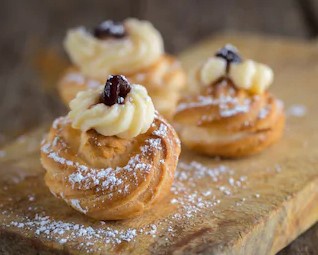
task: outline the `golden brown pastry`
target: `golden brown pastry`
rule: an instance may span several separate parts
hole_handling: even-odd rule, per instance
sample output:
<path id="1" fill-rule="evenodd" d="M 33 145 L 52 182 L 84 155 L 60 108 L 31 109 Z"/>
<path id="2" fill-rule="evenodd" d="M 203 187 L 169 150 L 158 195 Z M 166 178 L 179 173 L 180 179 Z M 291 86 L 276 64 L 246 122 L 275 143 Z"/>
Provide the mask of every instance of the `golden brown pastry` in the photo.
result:
<path id="1" fill-rule="evenodd" d="M 183 98 L 178 105 L 174 120 L 182 142 L 189 148 L 204 154 L 211 156 L 219 156 L 232 158 L 246 156 L 259 152 L 275 142 L 281 137 L 285 121 L 283 103 L 268 92 L 267 88 L 269 87 L 273 79 L 273 72 L 269 67 L 255 62 L 251 60 L 242 60 L 233 46 L 228 45 L 218 51 L 215 56 L 210 58 L 195 72 L 192 81 L 196 81 L 196 85 L 200 95 L 194 95 Z"/>
<path id="2" fill-rule="evenodd" d="M 153 104 L 145 88 L 139 85 L 130 85 L 123 76 L 111 76 L 107 82 L 105 88 L 101 87 L 94 90 L 89 90 L 78 93 L 77 97 L 71 101 L 70 106 L 71 110 L 68 116 L 58 118 L 54 122 L 48 135 L 43 142 L 41 152 L 42 164 L 47 171 L 45 181 L 51 192 L 56 196 L 61 198 L 75 209 L 93 218 L 101 220 L 111 220 L 131 218 L 141 214 L 160 201 L 170 190 L 174 177 L 174 173 L 180 152 L 180 142 L 174 130 L 154 109 Z"/>
<path id="3" fill-rule="evenodd" d="M 180 64 L 175 57 L 165 54 L 161 35 L 149 22 L 132 19 L 127 19 L 122 23 L 118 23 L 110 21 L 106 21 L 100 24 L 95 30 L 93 34 L 87 31 L 83 28 L 77 28 L 70 30 L 67 34 L 65 41 L 65 48 L 71 59 L 74 64 L 65 73 L 58 84 L 58 88 L 61 96 L 65 103 L 67 103 L 76 96 L 77 92 L 83 90 L 96 87 L 103 83 L 105 75 L 114 74 L 124 74 L 131 83 L 142 84 L 146 87 L 153 100 L 155 106 L 158 111 L 168 117 L 174 112 L 179 96 L 181 90 L 184 86 L 186 77 Z"/>

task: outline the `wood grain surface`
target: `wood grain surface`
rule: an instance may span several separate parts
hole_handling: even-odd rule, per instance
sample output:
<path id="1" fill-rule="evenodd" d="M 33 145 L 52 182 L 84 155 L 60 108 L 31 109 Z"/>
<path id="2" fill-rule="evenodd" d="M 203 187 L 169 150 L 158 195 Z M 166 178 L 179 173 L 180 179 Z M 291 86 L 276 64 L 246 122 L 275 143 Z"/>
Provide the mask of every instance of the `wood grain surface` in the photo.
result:
<path id="1" fill-rule="evenodd" d="M 22 137 L 1 149 L 0 168 L 0 220 L 1 224 L 0 249 L 5 254 L 33 254 L 40 251 L 44 254 L 182 254 L 274 254 L 283 248 L 318 220 L 318 135 L 317 131 L 318 121 L 315 115 L 318 108 L 316 79 L 318 68 L 318 44 L 283 39 L 244 35 L 214 37 L 180 55 L 185 67 L 189 68 L 227 42 L 233 43 L 241 49 L 242 54 L 273 66 L 276 75 L 273 91 L 284 100 L 287 111 L 287 127 L 283 139 L 278 143 L 263 153 L 254 157 L 232 161 L 205 158 L 183 151 L 173 192 L 161 205 L 143 216 L 129 221 L 111 222 L 96 222 L 76 212 L 51 195 L 43 182 L 43 171 L 39 162 L 38 144 L 46 129 L 45 127 Z M 317 254 L 317 225 L 306 234 L 280 253 L 282 254 Z M 114 235 L 114 230 L 124 231 L 125 236 L 117 236 L 121 242 L 116 244 L 112 237 L 98 236 L 87 233 L 89 227 L 94 231 L 104 231 L 108 228 Z M 127 238 L 128 229 L 136 230 L 136 236 Z M 80 230 L 71 230 L 77 224 L 81 225 Z M 43 88 L 49 99 L 49 90 Z M 57 228 L 57 224 L 63 224 L 62 229 Z M 78 235 L 84 230 L 87 235 Z M 68 223 L 71 229 L 65 228 Z"/>

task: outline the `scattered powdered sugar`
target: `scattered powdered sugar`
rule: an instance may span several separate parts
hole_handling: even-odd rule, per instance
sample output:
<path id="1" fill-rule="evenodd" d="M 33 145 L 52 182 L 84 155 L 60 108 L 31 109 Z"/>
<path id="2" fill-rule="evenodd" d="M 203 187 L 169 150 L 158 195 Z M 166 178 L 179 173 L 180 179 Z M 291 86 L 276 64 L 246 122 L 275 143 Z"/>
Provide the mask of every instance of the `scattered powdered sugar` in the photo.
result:
<path id="1" fill-rule="evenodd" d="M 173 237 L 175 229 L 169 225 L 171 221 L 167 219 L 163 219 L 155 224 L 153 223 L 138 228 L 118 226 L 115 224 L 113 225 L 109 223 L 101 221 L 91 225 L 87 225 L 79 224 L 75 222 L 59 220 L 55 220 L 43 212 L 42 213 L 38 213 L 33 217 L 25 217 L 22 222 L 13 221 L 5 225 L 7 227 L 15 227 L 30 231 L 36 236 L 40 236 L 43 238 L 57 242 L 62 245 L 70 242 L 75 243 L 79 241 L 77 248 L 81 249 L 85 249 L 86 252 L 92 252 L 101 251 L 105 248 L 105 244 L 119 244 L 123 242 L 134 242 L 138 236 L 149 236 L 153 238 L 157 236 L 158 231 L 168 233 Z M 163 223 L 168 223 L 167 227 L 162 227 Z M 4 215 L 8 214 L 5 210 L 1 213 Z"/>
<path id="2" fill-rule="evenodd" d="M 171 189 L 171 190 L 175 197 L 171 199 L 170 203 L 179 207 L 180 211 L 173 215 L 173 219 L 178 219 L 191 218 L 205 209 L 212 208 L 220 204 L 222 194 L 228 196 L 237 190 L 236 189 L 241 188 L 246 181 L 246 175 L 236 179 L 234 177 L 234 171 L 225 165 L 218 165 L 212 168 L 204 165 L 196 161 L 192 161 L 189 163 L 179 162 L 175 175 L 175 180 Z M 217 184 L 226 181 L 226 179 L 230 186 L 222 185 Z M 211 186 L 211 182 L 215 184 Z"/>
<path id="3" fill-rule="evenodd" d="M 194 216 L 201 211 L 201 209 L 209 208 L 214 206 L 220 203 L 220 200 L 216 200 L 216 198 L 214 197 L 209 199 L 209 200 L 205 199 L 202 195 L 195 191 L 196 192 L 190 193 L 186 193 L 182 196 L 180 196 L 171 200 L 171 204 L 175 204 L 181 206 L 182 213 L 179 212 L 173 215 L 173 218 L 181 219 L 182 218 L 190 218 Z"/>
<path id="4" fill-rule="evenodd" d="M 183 162 L 179 162 L 178 167 L 179 167 L 177 171 L 176 170 L 175 178 L 182 181 L 187 180 L 191 182 L 195 180 L 201 179 L 207 177 L 209 177 L 212 181 L 217 182 L 220 175 L 227 173 L 232 174 L 233 170 L 229 169 L 227 166 L 221 165 L 218 166 L 214 168 L 210 168 L 196 161 L 192 161 L 188 164 Z"/>
<path id="5" fill-rule="evenodd" d="M 58 243 L 63 244 L 67 242 L 67 239 L 63 238 L 58 241 L 60 242 Z"/>
<path id="6" fill-rule="evenodd" d="M 87 84 L 89 88 L 95 89 L 96 88 L 103 85 L 103 84 L 95 80 L 88 80 Z"/>
<path id="7" fill-rule="evenodd" d="M 126 182 L 131 173 L 137 181 L 138 172 L 149 173 L 151 168 L 151 165 L 145 163 L 141 163 L 140 156 L 142 155 L 138 154 L 136 155 L 129 160 L 126 166 L 122 167 L 99 169 L 91 168 L 85 165 L 65 159 L 65 158 L 59 155 L 59 152 L 55 152 L 51 147 L 50 142 L 46 144 L 42 145 L 41 150 L 50 158 L 59 163 L 63 165 L 71 166 L 76 168 L 76 171 L 69 175 L 68 180 L 72 185 L 74 189 L 76 184 L 78 188 L 85 190 L 91 189 L 94 185 L 98 191 L 102 190 L 122 192 L 128 192 L 129 190 L 128 186 L 125 186 L 124 190 L 118 190 L 119 186 Z M 150 148 L 154 148 L 157 150 L 161 150 L 161 138 L 151 138 L 145 141 L 145 145 L 141 149 L 141 153 L 146 155 L 148 153 Z M 158 129 L 157 135 L 165 134 L 163 129 Z M 54 138 L 53 143 L 57 142 Z"/>
<path id="8" fill-rule="evenodd" d="M 161 138 L 155 138 L 157 139 L 152 138 L 150 139 L 148 139 L 147 142 L 148 142 L 150 147 L 157 149 L 155 150 L 160 150 L 162 149 L 161 144 L 162 141 Z M 143 150 L 144 152 L 146 151 L 144 150 Z"/>
<path id="9" fill-rule="evenodd" d="M 78 73 L 71 73 L 73 72 L 69 73 L 65 76 L 64 80 L 65 79 L 67 81 L 76 83 L 81 84 L 85 83 L 85 79 L 84 76 Z"/>
<path id="10" fill-rule="evenodd" d="M 80 201 L 77 199 L 71 199 L 70 201 L 72 206 L 74 207 L 81 212 L 85 214 L 86 212 L 87 214 L 87 209 L 83 209 L 81 206 Z"/>
<path id="11" fill-rule="evenodd" d="M 88 252 L 105 252 L 105 244 L 115 245 L 124 242 L 134 242 L 138 239 L 147 236 L 150 238 L 154 238 L 163 234 L 165 239 L 176 235 L 174 227 L 178 220 L 188 220 L 208 210 L 213 210 L 222 203 L 222 197 L 231 195 L 235 192 L 237 188 L 242 188 L 247 179 L 246 176 L 235 177 L 234 170 L 223 164 L 218 164 L 212 167 L 208 166 L 196 161 L 192 161 L 188 163 L 181 161 L 178 165 L 175 175 L 175 180 L 171 189 L 173 196 L 170 201 L 171 205 L 175 207 L 175 211 L 170 215 L 142 227 L 129 227 L 119 224 L 113 224 L 110 222 L 98 222 L 91 225 L 78 224 L 69 220 L 56 220 L 42 212 L 35 211 L 36 213 L 34 217 L 26 217 L 20 221 L 14 221 L 6 225 L 8 227 L 22 228 L 29 231 L 35 235 L 57 242 L 62 245 L 69 243 L 76 244 L 75 248 Z M 85 213 L 86 209 L 81 206 L 80 201 L 72 198 L 71 202 L 72 206 Z M 34 195 L 29 195 L 29 201 L 33 200 Z M 37 208 L 30 207 L 32 212 Z M 244 203 L 245 199 L 241 199 L 240 203 Z M 157 144 L 157 141 L 153 141 L 152 144 Z"/>
<path id="12" fill-rule="evenodd" d="M 31 201 L 35 201 L 35 196 L 31 194 L 29 195 L 28 196 L 28 200 Z"/>
<path id="13" fill-rule="evenodd" d="M 274 168 L 277 173 L 279 173 L 283 170 L 282 169 L 281 165 L 277 164 L 274 166 Z"/>
<path id="14" fill-rule="evenodd" d="M 72 72 L 66 75 L 64 79 L 69 82 L 73 82 L 78 84 L 81 85 L 85 84 L 86 83 L 89 88 L 95 88 L 101 85 L 102 85 L 99 81 L 91 79 L 86 80 L 84 76 L 80 73 Z"/>
<path id="15" fill-rule="evenodd" d="M 71 241 L 73 241 L 81 237 L 85 240 L 90 240 L 90 245 L 86 241 L 85 246 L 92 246 L 97 242 L 110 243 L 118 244 L 124 241 L 128 242 L 134 240 L 138 233 L 143 232 L 146 234 L 148 233 L 145 229 L 149 229 L 149 233 L 150 235 L 155 234 L 153 226 L 147 226 L 143 228 L 138 229 L 132 228 L 121 229 L 108 227 L 99 227 L 85 226 L 85 225 L 68 222 L 60 221 L 56 221 L 52 219 L 48 216 L 36 214 L 34 218 L 26 218 L 23 223 L 14 221 L 8 226 L 14 226 L 18 228 L 22 228 L 30 230 L 34 230 L 35 235 L 43 235 L 49 239 L 55 239 L 61 244 Z"/>
<path id="16" fill-rule="evenodd" d="M 219 186 L 219 190 L 222 192 L 226 195 L 231 195 L 231 190 L 226 186 Z"/>
<path id="17" fill-rule="evenodd" d="M 234 194 L 238 188 L 242 188 L 247 180 L 246 176 L 235 177 L 234 170 L 223 164 L 217 164 L 212 167 L 208 166 L 196 161 L 187 162 L 181 161 L 178 165 L 175 175 L 175 180 L 171 189 L 173 196 L 170 201 L 171 205 L 175 207 L 175 211 L 170 215 L 164 218 L 159 219 L 154 222 L 142 227 L 129 227 L 119 224 L 113 224 L 109 222 L 100 222 L 89 226 L 70 221 L 60 220 L 55 220 L 46 214 L 43 210 L 39 212 L 34 206 L 29 209 L 36 212 L 35 217 L 26 217 L 20 221 L 13 221 L 5 226 L 10 227 L 22 228 L 31 231 L 34 235 L 55 241 L 63 245 L 69 243 L 78 243 L 78 248 L 83 249 L 87 252 L 101 251 L 101 249 L 106 247 L 100 244 L 119 244 L 123 242 L 134 242 L 139 236 L 147 236 L 153 238 L 164 233 L 165 237 L 171 236 L 175 235 L 174 227 L 176 220 L 188 220 L 202 213 L 206 210 L 213 210 L 222 203 L 222 197 Z M 87 209 L 82 207 L 80 201 L 76 199 L 70 200 L 72 206 L 85 213 Z M 28 195 L 30 201 L 35 201 L 35 195 Z M 237 205 L 244 202 L 247 198 L 243 198 Z M 157 144 L 156 138 L 150 143 Z M 9 215 L 9 212 L 2 212 L 3 215 Z M 115 182 L 110 177 L 109 182 Z M 259 194 L 254 196 L 258 198 Z"/>
<path id="18" fill-rule="evenodd" d="M 287 110 L 287 115 L 297 117 L 302 117 L 307 113 L 307 109 L 306 106 L 305 106 L 301 104 L 293 104 L 295 105 L 291 105 Z"/>
<path id="19" fill-rule="evenodd" d="M 199 98 L 198 102 L 192 102 L 180 103 L 177 107 L 177 111 L 182 111 L 188 108 L 193 108 L 206 106 L 216 104 L 216 102 L 212 97 L 208 96 L 199 96 Z"/>
<path id="20" fill-rule="evenodd" d="M 263 107 L 260 111 L 258 117 L 259 119 L 263 119 L 267 116 L 270 111 L 270 105 Z"/>
<path id="21" fill-rule="evenodd" d="M 242 101 L 239 101 L 238 98 L 230 96 L 231 95 L 221 95 L 217 98 L 214 98 L 210 96 L 199 96 L 197 102 L 188 102 L 179 104 L 177 108 L 177 111 L 182 111 L 188 108 L 193 108 L 207 106 L 211 105 L 214 106 L 218 106 L 219 110 L 219 114 L 223 117 L 227 117 L 234 116 L 241 113 L 245 113 L 249 111 L 251 102 L 251 99 L 247 98 Z"/>
<path id="22" fill-rule="evenodd" d="M 161 137 L 166 137 L 167 135 L 167 126 L 165 124 L 161 123 L 159 127 L 160 128 L 154 131 L 153 130 L 153 134 Z"/>
<path id="23" fill-rule="evenodd" d="M 174 211 L 170 214 L 143 227 L 128 227 L 123 224 L 108 222 L 97 222 L 90 226 L 76 223 L 70 220 L 56 220 L 49 216 L 43 211 L 39 211 L 31 202 L 35 201 L 35 195 L 28 195 L 31 205 L 28 210 L 37 213 L 32 217 L 26 217 L 22 220 L 9 223 L 6 226 L 26 229 L 38 236 L 49 239 L 64 245 L 70 242 L 73 245 L 77 243 L 80 249 L 87 252 L 100 251 L 105 248 L 105 244 L 115 245 L 124 242 L 133 242 L 144 235 L 153 238 L 164 234 L 165 238 L 176 235 L 174 226 L 179 219 L 186 221 L 206 212 L 213 212 L 222 204 L 224 199 L 229 197 L 244 189 L 247 182 L 247 176 L 237 176 L 235 170 L 215 159 L 212 166 L 196 161 L 180 161 L 176 170 L 174 183 L 171 188 L 172 196 L 170 203 Z M 61 139 L 57 138 L 53 140 L 52 144 L 42 144 L 42 151 L 55 161 L 65 165 L 75 167 L 76 171 L 69 176 L 69 181 L 72 185 L 84 189 L 95 186 L 112 191 L 115 190 L 129 193 L 130 185 L 125 179 L 126 175 L 140 171 L 145 172 L 149 171 L 150 165 L 140 162 L 140 156 L 148 154 L 151 148 L 161 149 L 162 143 L 161 137 L 167 136 L 167 128 L 166 124 L 161 124 L 157 130 L 153 131 L 153 135 L 160 136 L 148 139 L 142 148 L 140 154 L 132 157 L 126 166 L 116 168 L 92 169 L 82 164 L 77 163 L 64 158 L 60 155 L 60 151 L 55 151 L 50 147 L 62 143 Z M 72 206 L 85 214 L 88 210 L 83 207 L 79 199 L 71 199 Z M 248 199 L 244 197 L 236 205 L 244 203 Z M 9 215 L 9 211 L 2 211 L 2 215 Z M 260 194 L 255 194 L 255 198 L 259 198 Z M 163 159 L 159 163 L 164 164 Z M 53 124 L 57 127 L 58 123 Z"/>
<path id="24" fill-rule="evenodd" d="M 151 229 L 151 230 L 144 233 L 152 235 L 154 238 L 157 232 L 157 226 L 153 224 L 150 225 Z"/>
<path id="25" fill-rule="evenodd" d="M 140 149 L 141 152 L 130 158 L 127 164 L 121 167 L 95 168 L 90 167 L 84 164 L 67 159 L 63 156 L 62 152 L 68 148 L 63 139 L 62 139 L 57 135 L 53 138 L 52 142 L 42 143 L 41 151 L 47 155 L 47 157 L 52 159 L 59 164 L 68 166 L 73 168 L 74 172 L 70 173 L 67 179 L 74 189 L 88 190 L 94 188 L 97 192 L 101 191 L 110 198 L 114 195 L 115 192 L 120 193 L 129 193 L 134 186 L 127 184 L 133 181 L 137 183 L 144 177 L 149 174 L 152 166 L 150 164 L 142 162 L 141 157 L 149 156 L 149 153 L 162 150 L 162 138 L 166 137 L 168 129 L 167 125 L 161 123 L 159 127 L 153 131 L 153 134 L 159 137 L 154 138 L 150 138 L 146 140 L 144 144 Z M 82 207 L 79 200 L 72 200 L 71 202 L 73 207 L 86 214 L 87 209 Z M 63 126 L 68 122 L 67 118 L 62 119 L 60 118 L 53 122 L 53 128 L 58 129 L 60 124 Z M 159 163 L 164 164 L 163 159 Z M 63 197 L 63 194 L 57 194 L 62 197 Z M 60 145 L 59 149 L 55 148 Z"/>
<path id="26" fill-rule="evenodd" d="M 250 103 L 251 103 L 250 99 L 244 99 L 243 103 L 241 104 L 240 105 L 237 101 L 236 103 L 236 98 L 228 97 L 225 98 L 230 98 L 230 101 L 225 100 L 221 102 L 219 106 L 220 110 L 220 115 L 223 117 L 227 117 L 234 116 L 240 113 L 245 113 L 249 111 L 250 107 Z M 231 102 L 231 104 L 228 103 Z"/>

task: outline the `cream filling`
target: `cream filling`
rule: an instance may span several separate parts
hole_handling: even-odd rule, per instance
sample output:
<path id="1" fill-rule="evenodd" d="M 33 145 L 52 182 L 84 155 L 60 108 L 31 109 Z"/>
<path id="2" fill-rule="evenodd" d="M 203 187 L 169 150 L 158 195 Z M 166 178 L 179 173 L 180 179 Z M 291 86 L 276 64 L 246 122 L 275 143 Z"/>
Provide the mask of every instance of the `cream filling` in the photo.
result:
<path id="1" fill-rule="evenodd" d="M 110 39 L 99 39 L 95 37 L 85 29 L 81 27 L 69 30 L 66 37 L 64 44 L 66 50 L 74 64 L 80 68 L 81 72 L 90 77 L 104 80 L 107 75 L 114 74 L 127 74 L 135 72 L 156 62 L 164 52 L 162 36 L 149 22 L 130 18 L 124 21 L 124 25 L 127 30 L 127 36 L 120 39 L 108 38 Z"/>
<path id="2" fill-rule="evenodd" d="M 272 84 L 274 76 L 272 69 L 266 65 L 248 59 L 240 63 L 231 63 L 230 66 L 229 73 L 226 73 L 226 61 L 222 58 L 216 57 L 212 57 L 207 60 L 199 69 L 199 83 L 207 86 L 216 81 L 222 77 L 227 77 L 232 80 L 236 87 L 250 91 L 253 93 L 262 93 Z"/>
<path id="3" fill-rule="evenodd" d="M 154 120 L 155 112 L 154 106 L 151 99 L 148 95 L 147 91 L 142 85 L 131 85 L 131 90 L 127 95 L 123 104 L 115 104 L 111 106 L 108 106 L 102 103 L 98 103 L 103 89 L 102 85 L 99 89 L 83 91 L 78 93 L 75 99 L 70 102 L 70 108 L 69 117 L 72 121 L 72 127 L 84 131 L 84 132 L 90 129 L 94 129 L 99 133 L 105 136 L 111 136 L 115 135 L 121 138 L 132 138 L 147 131 Z"/>

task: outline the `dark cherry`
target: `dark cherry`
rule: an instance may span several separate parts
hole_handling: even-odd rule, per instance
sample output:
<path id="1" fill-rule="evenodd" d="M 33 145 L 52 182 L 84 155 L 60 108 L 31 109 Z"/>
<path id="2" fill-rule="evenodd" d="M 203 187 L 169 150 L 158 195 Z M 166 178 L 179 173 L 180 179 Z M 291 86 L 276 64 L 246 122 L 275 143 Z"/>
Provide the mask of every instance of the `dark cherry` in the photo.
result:
<path id="1" fill-rule="evenodd" d="M 111 75 L 107 80 L 105 85 L 104 90 L 101 96 L 101 102 L 108 106 L 111 106 L 117 103 L 119 104 L 123 104 L 125 98 L 130 91 L 131 87 L 127 79 L 122 75 Z"/>
<path id="2" fill-rule="evenodd" d="M 110 20 L 106 20 L 98 25 L 94 30 L 94 36 L 97 38 L 102 39 L 106 39 L 110 37 L 119 38 L 125 37 L 126 35 L 126 31 L 124 26 L 123 23 Z"/>
<path id="3" fill-rule="evenodd" d="M 232 63 L 238 63 L 242 62 L 242 60 L 237 51 L 235 47 L 231 45 L 227 44 L 222 48 L 217 51 L 215 55 L 217 57 L 219 57 L 225 59 L 227 63 L 227 71 L 229 71 L 229 65 Z"/>

